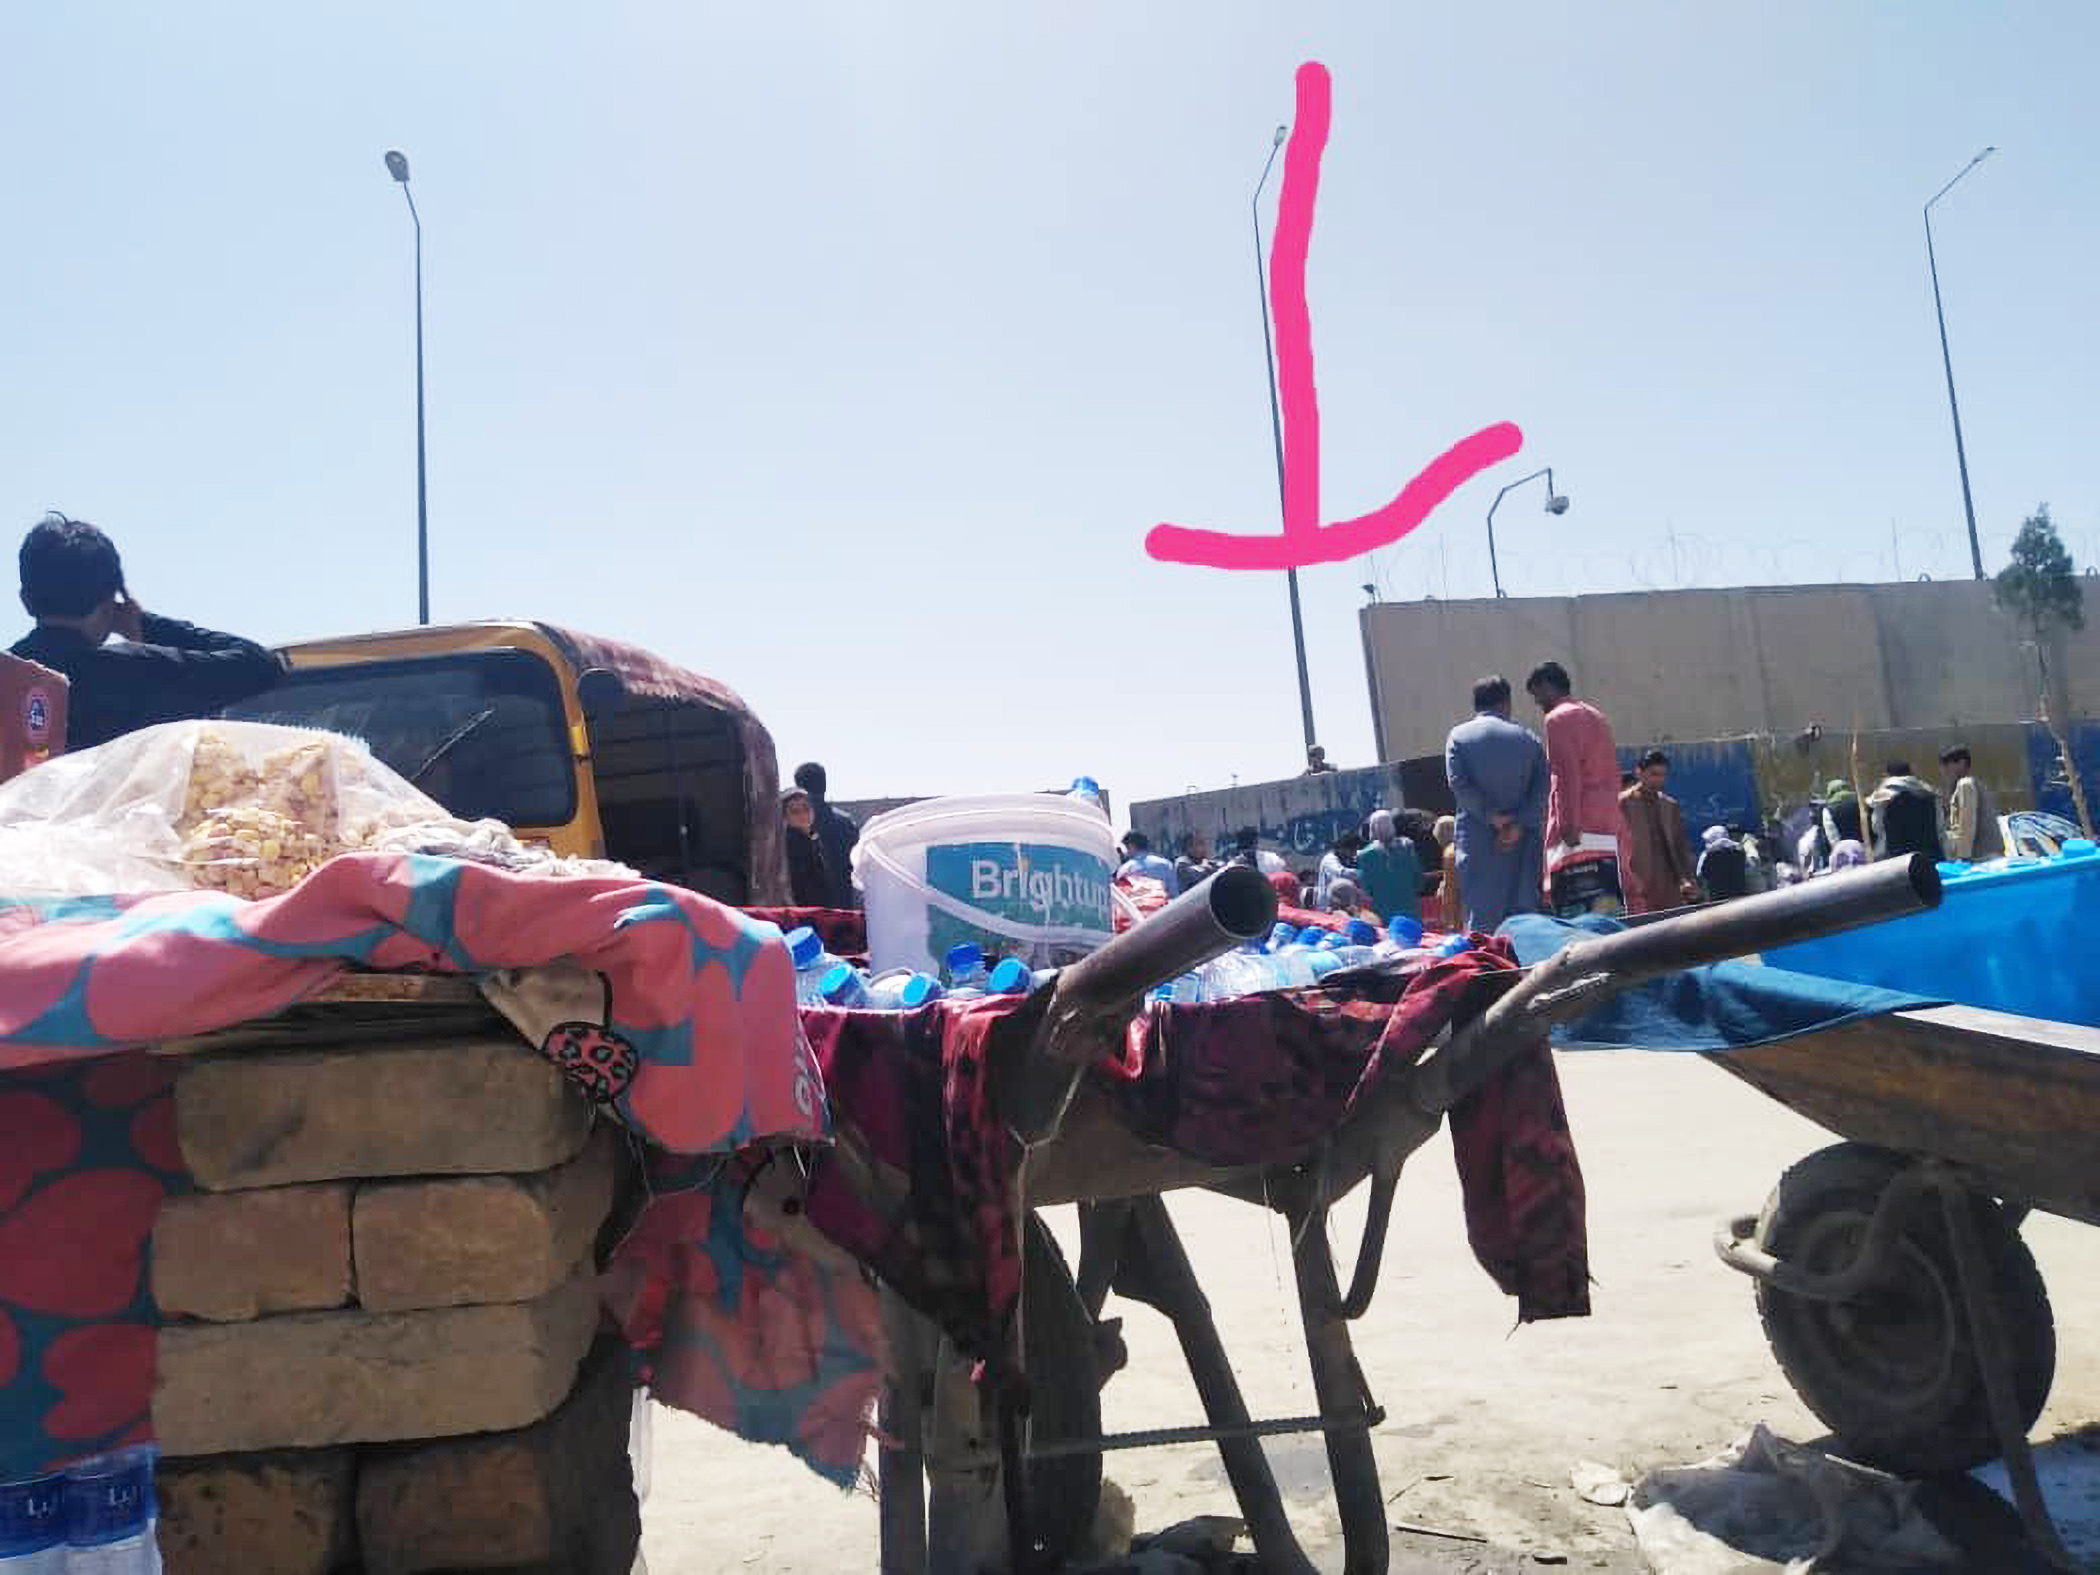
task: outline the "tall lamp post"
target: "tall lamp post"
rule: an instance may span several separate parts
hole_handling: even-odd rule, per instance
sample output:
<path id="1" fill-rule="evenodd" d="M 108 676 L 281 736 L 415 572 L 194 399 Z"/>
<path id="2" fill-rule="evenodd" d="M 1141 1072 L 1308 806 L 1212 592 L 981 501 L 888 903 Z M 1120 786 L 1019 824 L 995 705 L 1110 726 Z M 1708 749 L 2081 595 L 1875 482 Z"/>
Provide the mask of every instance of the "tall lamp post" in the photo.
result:
<path id="1" fill-rule="evenodd" d="M 1268 386 L 1280 511 L 1287 511 L 1284 455 L 1275 362 L 1267 288 L 1267 267 L 1264 255 L 1259 200 L 1276 158 L 1287 138 L 1288 126 L 1277 126 L 1270 153 L 1251 203 L 1263 337 L 1268 373 Z M 1286 570 L 1304 739 L 1308 753 L 1314 747 L 1316 739 L 1303 628 L 1301 601 L 1295 566 Z"/>
<path id="2" fill-rule="evenodd" d="M 1986 577 L 1981 555 L 1955 390 L 1932 239 L 1930 216 L 1932 207 L 1956 184 L 1996 151 L 1995 146 L 1987 146 L 1924 205 L 1924 217 L 1930 268 L 1956 447 L 1974 575 L 1979 581 Z"/>
<path id="3" fill-rule="evenodd" d="M 421 235 L 420 219 L 409 187 L 410 171 L 407 156 L 398 150 L 389 150 L 384 157 L 387 170 L 401 187 L 414 223 L 415 247 L 416 388 L 418 623 L 425 626 L 430 623 L 425 424 Z"/>
<path id="4" fill-rule="evenodd" d="M 1547 496 L 1544 506 L 1546 512 L 1555 515 L 1565 514 L 1569 506 L 1569 498 L 1554 491 L 1551 467 L 1545 467 L 1503 487 L 1487 511 L 1487 538 L 1495 596 L 1502 599 L 1506 595 L 1500 584 L 1493 528 L 1494 515 L 1504 498 L 1513 490 L 1541 477 L 1546 480 Z"/>

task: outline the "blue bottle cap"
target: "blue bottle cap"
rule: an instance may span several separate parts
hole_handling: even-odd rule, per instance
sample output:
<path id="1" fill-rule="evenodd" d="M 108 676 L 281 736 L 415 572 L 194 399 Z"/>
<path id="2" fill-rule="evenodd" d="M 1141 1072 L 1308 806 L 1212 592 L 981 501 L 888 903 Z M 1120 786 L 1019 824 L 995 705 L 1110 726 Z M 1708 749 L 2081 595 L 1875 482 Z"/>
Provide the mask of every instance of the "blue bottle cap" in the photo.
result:
<path id="1" fill-rule="evenodd" d="M 1440 955 L 1448 957 L 1468 951 L 1473 947 L 1470 938 L 1464 935 L 1452 935 L 1436 949 Z"/>
<path id="2" fill-rule="evenodd" d="M 39 1552 L 61 1545 L 65 1540 L 64 1477 L 52 1475 L 0 1485 L 0 1558 Z"/>
<path id="3" fill-rule="evenodd" d="M 1073 794 L 1084 794 L 1099 795 L 1099 785 L 1092 777 L 1083 775 L 1074 778 L 1071 787 L 1068 791 Z"/>
<path id="4" fill-rule="evenodd" d="M 904 984 L 899 993 L 900 1006 L 906 1010 L 916 1009 L 933 1001 L 941 999 L 945 992 L 937 980 L 922 974 L 915 974 Z"/>
<path id="5" fill-rule="evenodd" d="M 1396 916 L 1388 923 L 1388 936 L 1403 948 L 1411 948 L 1417 945 L 1423 937 L 1424 929 L 1419 921 L 1404 916 Z"/>
<path id="6" fill-rule="evenodd" d="M 1297 927 L 1285 921 L 1277 921 L 1272 926 L 1266 945 L 1266 949 L 1273 951 L 1291 943 L 1300 934 Z"/>
<path id="7" fill-rule="evenodd" d="M 1358 918 L 1351 918 L 1344 929 L 1350 943 L 1357 945 L 1374 945 L 1379 938 L 1376 927 L 1368 921 Z"/>
<path id="8" fill-rule="evenodd" d="M 789 949 L 793 964 L 798 972 L 807 968 L 823 954 L 824 949 L 822 940 L 810 926 L 799 926 L 789 931 L 784 938 Z"/>
<path id="9" fill-rule="evenodd" d="M 857 972 L 851 965 L 841 962 L 826 970 L 819 981 L 818 990 L 824 1000 L 837 1005 L 849 1005 L 865 999 L 866 993 Z"/>
<path id="10" fill-rule="evenodd" d="M 1026 993 L 1033 985 L 1033 972 L 1021 958 L 1009 957 L 1002 960 L 993 968 L 987 989 L 991 994 L 1016 993 Z"/>
<path id="11" fill-rule="evenodd" d="M 982 948 L 975 943 L 964 942 L 951 947 L 946 953 L 945 963 L 951 977 L 974 971 L 985 963 Z"/>

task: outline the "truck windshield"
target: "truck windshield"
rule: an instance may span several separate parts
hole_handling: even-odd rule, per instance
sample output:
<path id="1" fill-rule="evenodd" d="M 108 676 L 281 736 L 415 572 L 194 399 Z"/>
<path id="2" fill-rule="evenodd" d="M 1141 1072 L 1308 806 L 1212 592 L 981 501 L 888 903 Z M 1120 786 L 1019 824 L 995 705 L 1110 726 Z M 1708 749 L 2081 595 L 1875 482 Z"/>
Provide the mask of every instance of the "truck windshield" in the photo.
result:
<path id="1" fill-rule="evenodd" d="M 362 739 L 379 759 L 462 819 L 495 818 L 515 827 L 550 828 L 567 824 L 577 808 L 574 768 L 558 681 L 550 664 L 531 652 L 500 649 L 292 670 L 275 689 L 225 710 L 228 718 L 323 729 Z"/>

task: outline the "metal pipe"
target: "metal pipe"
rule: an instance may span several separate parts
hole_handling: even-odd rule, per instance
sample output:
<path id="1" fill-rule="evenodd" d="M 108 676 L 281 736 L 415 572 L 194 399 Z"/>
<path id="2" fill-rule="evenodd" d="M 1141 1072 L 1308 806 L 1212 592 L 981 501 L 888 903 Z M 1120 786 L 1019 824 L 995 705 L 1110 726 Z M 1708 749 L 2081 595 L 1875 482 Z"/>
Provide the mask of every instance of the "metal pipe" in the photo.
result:
<path id="1" fill-rule="evenodd" d="M 1043 1016 L 1026 1052 L 1003 1059 L 994 1069 L 996 1098 L 1009 1131 L 1027 1149 L 1055 1137 L 1101 1048 L 1120 1039 L 1144 993 L 1239 944 L 1262 936 L 1274 921 L 1277 899 L 1274 889 L 1253 868 L 1236 864 L 1226 867 L 1076 963 L 1058 970 L 1052 982 L 1037 989 L 1029 1008 L 1041 1001 Z"/>
<path id="2" fill-rule="evenodd" d="M 1278 898 L 1273 886 L 1251 866 L 1230 864 L 1081 960 L 1058 971 L 1047 1017 L 1047 1036 L 1053 1055 L 1092 1060 L 1103 1042 L 1080 1031 L 1104 1017 L 1124 1017 L 1145 993 L 1238 945 L 1264 936 L 1275 920 Z"/>
<path id="3" fill-rule="evenodd" d="M 1652 978 L 1877 923 L 1937 907 L 1943 891 L 1934 859 L 1920 853 L 1814 879 L 1790 888 L 1690 910 L 1679 918 L 1575 941 L 1535 967 L 1419 1069 L 1410 1096 L 1424 1113 L 1439 1113 L 1483 1083 L 1514 1056 L 1557 1023 L 1577 1018 L 1612 996 Z"/>

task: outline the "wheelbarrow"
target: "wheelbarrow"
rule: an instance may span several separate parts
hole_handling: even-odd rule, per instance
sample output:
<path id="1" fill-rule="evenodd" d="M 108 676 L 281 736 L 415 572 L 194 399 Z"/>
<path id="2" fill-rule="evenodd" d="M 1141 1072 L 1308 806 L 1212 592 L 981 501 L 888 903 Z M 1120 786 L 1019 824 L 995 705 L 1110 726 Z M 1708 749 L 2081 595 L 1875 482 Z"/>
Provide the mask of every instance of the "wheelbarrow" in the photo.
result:
<path id="1" fill-rule="evenodd" d="M 2100 1030 L 1965 1006 L 1939 1006 L 1876 1016 L 1784 1041 L 1709 1056 L 1718 1066 L 1846 1140 L 1810 1155 L 1782 1174 L 1759 1215 L 1726 1221 L 1714 1240 L 1723 1263 L 1754 1278 L 1757 1308 L 1774 1355 L 1800 1398 L 1855 1458 L 1910 1477 L 1959 1472 L 2002 1456 L 2021 1516 L 2041 1554 L 2066 1569 L 2077 1568 L 2050 1523 L 2037 1486 L 2027 1435 L 2046 1402 L 2055 1370 L 2054 1323 L 2044 1283 L 2019 1228 L 2032 1209 L 2100 1226 Z"/>
<path id="2" fill-rule="evenodd" d="M 981 1569 L 1056 1569 L 1093 1520 L 1105 1451 L 1175 1443 L 1214 1444 L 1264 1571 L 1308 1575 L 1314 1568 L 1292 1531 L 1259 1440 L 1288 1432 L 1323 1434 L 1348 1571 L 1374 1575 L 1388 1568 L 1389 1533 L 1370 1434 L 1384 1419 L 1352 1350 L 1349 1326 L 1371 1306 L 1401 1166 L 1457 1102 L 1603 998 L 1660 975 L 1919 910 L 1938 901 L 1939 881 L 1929 860 L 1881 865 L 1571 945 L 1538 967 L 1481 973 L 1478 995 L 1412 1067 L 1383 1076 L 1329 1133 L 1257 1165 L 1224 1168 L 1142 1140 L 1123 1123 L 1091 1067 L 1120 1038 L 1145 990 L 1264 930 L 1274 913 L 1274 893 L 1252 870 L 1227 869 L 1037 989 L 1038 1027 L 994 1073 L 997 1106 L 1013 1135 L 1017 1188 L 1028 1205 L 1080 1204 L 1081 1262 L 1071 1276 L 1039 1220 L 1025 1225 L 1021 1343 L 1034 1403 L 1025 1417 L 971 1381 L 970 1362 L 923 1319 L 886 1294 L 881 1527 L 883 1575 L 976 1575 Z M 1160 1195 L 1198 1186 L 1281 1212 L 1289 1223 L 1294 1275 L 1318 1410 L 1315 1415 L 1259 1419 L 1250 1416 L 1199 1284 Z M 1205 1413 L 1201 1423 L 1102 1436 L 1098 1389 L 1122 1358 L 1115 1324 L 1098 1321 L 1110 1290 L 1158 1309 L 1172 1322 Z M 1369 1182 L 1366 1227 L 1345 1292 L 1327 1241 L 1330 1203 Z"/>

